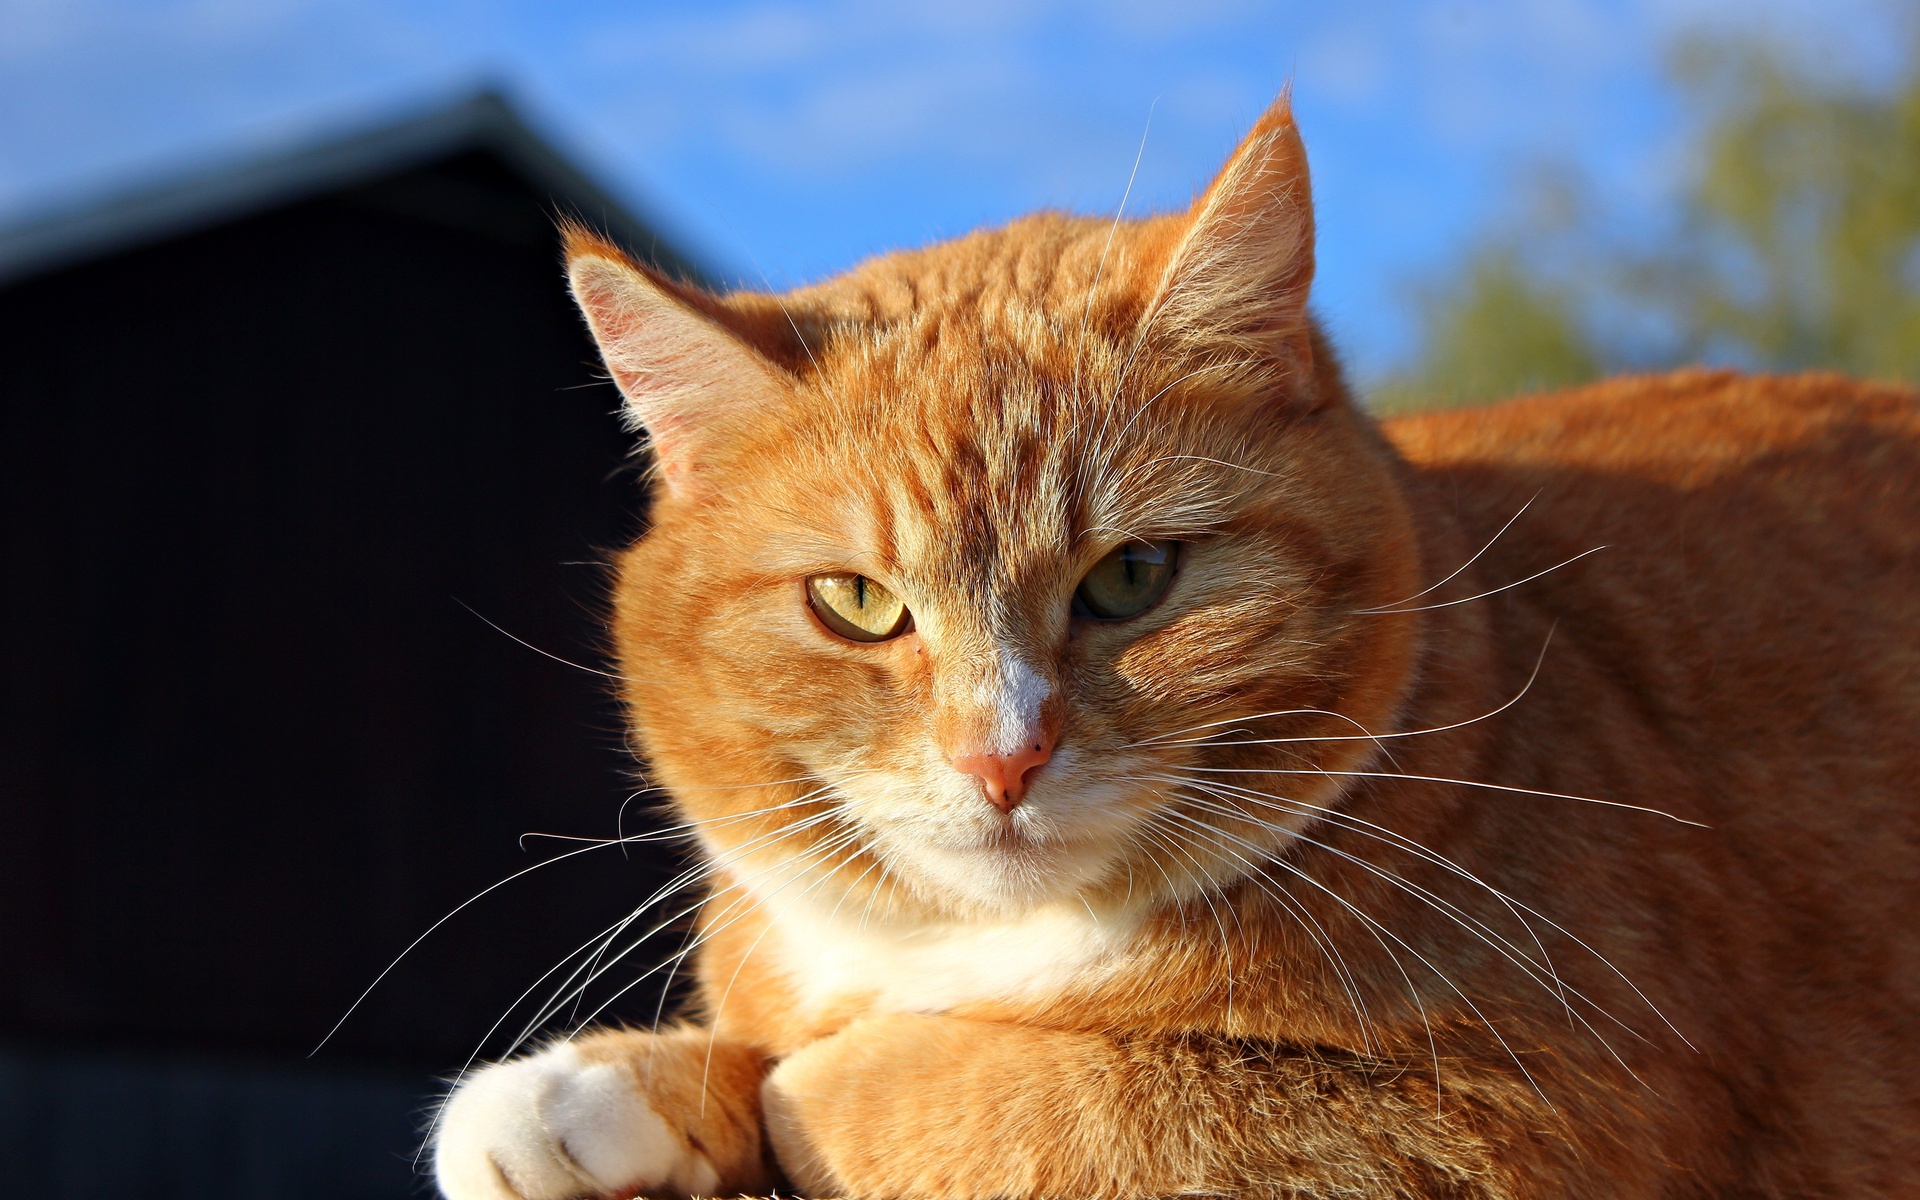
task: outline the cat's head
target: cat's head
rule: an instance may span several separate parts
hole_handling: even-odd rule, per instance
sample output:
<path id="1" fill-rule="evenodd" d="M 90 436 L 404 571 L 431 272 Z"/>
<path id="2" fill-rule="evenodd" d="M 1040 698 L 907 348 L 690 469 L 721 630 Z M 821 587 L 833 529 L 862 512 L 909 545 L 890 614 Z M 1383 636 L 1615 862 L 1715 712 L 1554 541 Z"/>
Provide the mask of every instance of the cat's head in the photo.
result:
<path id="1" fill-rule="evenodd" d="M 1314 230 L 1304 152 L 1284 98 L 1267 113 L 1188 212 L 1129 223 L 1042 215 L 922 250 L 880 257 L 835 280 L 791 293 L 712 296 L 659 278 L 584 232 L 570 235 L 569 278 L 634 423 L 649 434 L 656 459 L 651 531 L 620 559 L 614 624 L 640 747 L 731 882 L 752 892 L 869 911 L 1009 912 L 1042 905 L 1112 906 L 1195 890 L 1239 874 L 1340 789 L 1322 770 L 1352 767 L 1403 697 L 1412 651 L 1410 617 L 1358 614 L 1416 589 L 1411 529 L 1386 450 L 1348 398 L 1332 355 L 1307 315 Z"/>

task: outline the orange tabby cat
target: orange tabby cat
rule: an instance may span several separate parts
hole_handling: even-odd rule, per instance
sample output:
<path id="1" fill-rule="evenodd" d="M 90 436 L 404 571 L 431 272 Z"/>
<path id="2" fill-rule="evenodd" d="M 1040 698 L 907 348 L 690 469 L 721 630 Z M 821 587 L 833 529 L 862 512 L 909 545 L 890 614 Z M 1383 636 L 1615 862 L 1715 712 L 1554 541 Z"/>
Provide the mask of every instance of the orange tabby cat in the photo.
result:
<path id="1" fill-rule="evenodd" d="M 657 460 L 652 530 L 620 559 L 614 626 L 639 748 L 698 835 L 712 872 L 700 927 L 698 1020 L 667 1032 L 593 1032 L 471 1076 L 448 1100 L 433 1147 L 439 1186 L 451 1199 L 722 1194 L 792 1183 L 811 1196 L 955 1198 L 1237 1196 L 1875 1196 L 1920 1190 L 1920 403 L 1911 391 L 1820 376 L 1770 380 L 1692 371 L 1378 427 L 1354 406 L 1308 309 L 1314 228 L 1304 153 L 1283 98 L 1187 213 L 1119 225 L 1047 214 L 865 266 L 794 294 L 710 296 L 660 278 L 581 231 L 568 244 L 572 289 Z"/>

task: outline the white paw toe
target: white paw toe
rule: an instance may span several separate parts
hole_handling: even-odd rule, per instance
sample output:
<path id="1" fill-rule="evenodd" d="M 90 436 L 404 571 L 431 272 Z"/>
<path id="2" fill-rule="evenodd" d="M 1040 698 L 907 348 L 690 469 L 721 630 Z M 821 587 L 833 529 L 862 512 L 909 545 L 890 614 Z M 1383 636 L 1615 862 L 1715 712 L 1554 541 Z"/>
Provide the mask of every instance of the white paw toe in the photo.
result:
<path id="1" fill-rule="evenodd" d="M 486 1068 L 466 1080 L 448 1100 L 442 1112 L 433 1147 L 436 1179 L 447 1200 L 567 1200 L 636 1192 L 697 1194 L 718 1182 L 709 1163 L 689 1149 L 635 1088 L 631 1074 L 619 1064 L 585 1062 L 572 1045 L 561 1045 L 531 1056 Z"/>

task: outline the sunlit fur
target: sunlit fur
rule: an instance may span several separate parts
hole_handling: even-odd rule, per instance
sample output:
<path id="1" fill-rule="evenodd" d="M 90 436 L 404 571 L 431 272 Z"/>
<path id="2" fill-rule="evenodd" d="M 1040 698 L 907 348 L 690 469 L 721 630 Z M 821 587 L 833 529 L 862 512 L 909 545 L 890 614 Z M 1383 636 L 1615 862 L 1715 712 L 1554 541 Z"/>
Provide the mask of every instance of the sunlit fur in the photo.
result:
<path id="1" fill-rule="evenodd" d="M 735 1113 L 720 1188 L 768 1187 L 775 1167 L 815 1194 L 878 1197 L 1893 1195 L 1920 1190 L 1920 648 L 1920 413 L 1913 393 L 1817 376 L 1781 381 L 1692 372 L 1378 428 L 1351 402 L 1332 352 L 1306 315 L 1313 227 L 1304 156 L 1282 100 L 1187 213 L 1128 222 L 1043 215 L 867 265 L 802 291 L 715 297 L 655 277 L 577 229 L 568 247 L 575 291 L 659 460 L 650 531 L 619 559 L 613 625 L 636 745 L 706 856 L 694 968 L 700 1019 L 726 1062 L 687 1127 Z M 1179 574 L 1161 603 L 1127 622 L 1073 617 L 1073 589 L 1099 557 L 1132 538 L 1183 542 Z M 837 639 L 808 614 L 803 579 L 828 571 L 866 574 L 906 600 L 912 632 L 875 645 Z M 1057 742 L 1022 804 L 1003 815 L 950 760 L 957 746 L 1000 746 L 1042 728 Z M 646 1032 L 581 1035 L 599 1061 L 659 1054 Z"/>

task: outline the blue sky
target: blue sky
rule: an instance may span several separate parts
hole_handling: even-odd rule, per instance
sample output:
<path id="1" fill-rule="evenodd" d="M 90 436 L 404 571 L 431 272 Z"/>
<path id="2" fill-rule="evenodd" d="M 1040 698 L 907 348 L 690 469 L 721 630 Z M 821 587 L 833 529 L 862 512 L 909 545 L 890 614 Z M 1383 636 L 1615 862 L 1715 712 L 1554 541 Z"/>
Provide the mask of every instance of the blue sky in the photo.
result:
<path id="1" fill-rule="evenodd" d="M 1529 173 L 1550 162 L 1580 170 L 1622 224 L 1655 223 L 1687 170 L 1683 116 L 1661 70 L 1674 39 L 1694 30 L 1751 32 L 1788 46 L 1813 71 L 1870 81 L 1897 68 L 1916 31 L 1913 0 L 1526 0 L 1258 3 L 1235 0 L 814 0 L 712 0 L 699 4 L 462 0 L 0 0 L 0 222 L 414 106 L 487 80 L 503 84 L 554 139 L 617 190 L 659 213 L 694 246 L 750 284 L 804 282 L 881 251 L 956 233 L 1042 206 L 1113 212 L 1147 133 L 1129 211 L 1180 206 L 1206 180 L 1242 129 L 1288 79 L 1313 161 L 1321 222 L 1320 307 L 1363 378 L 1379 378 L 1410 352 L 1409 285 L 1438 275 L 1477 236 L 1521 215 Z"/>

